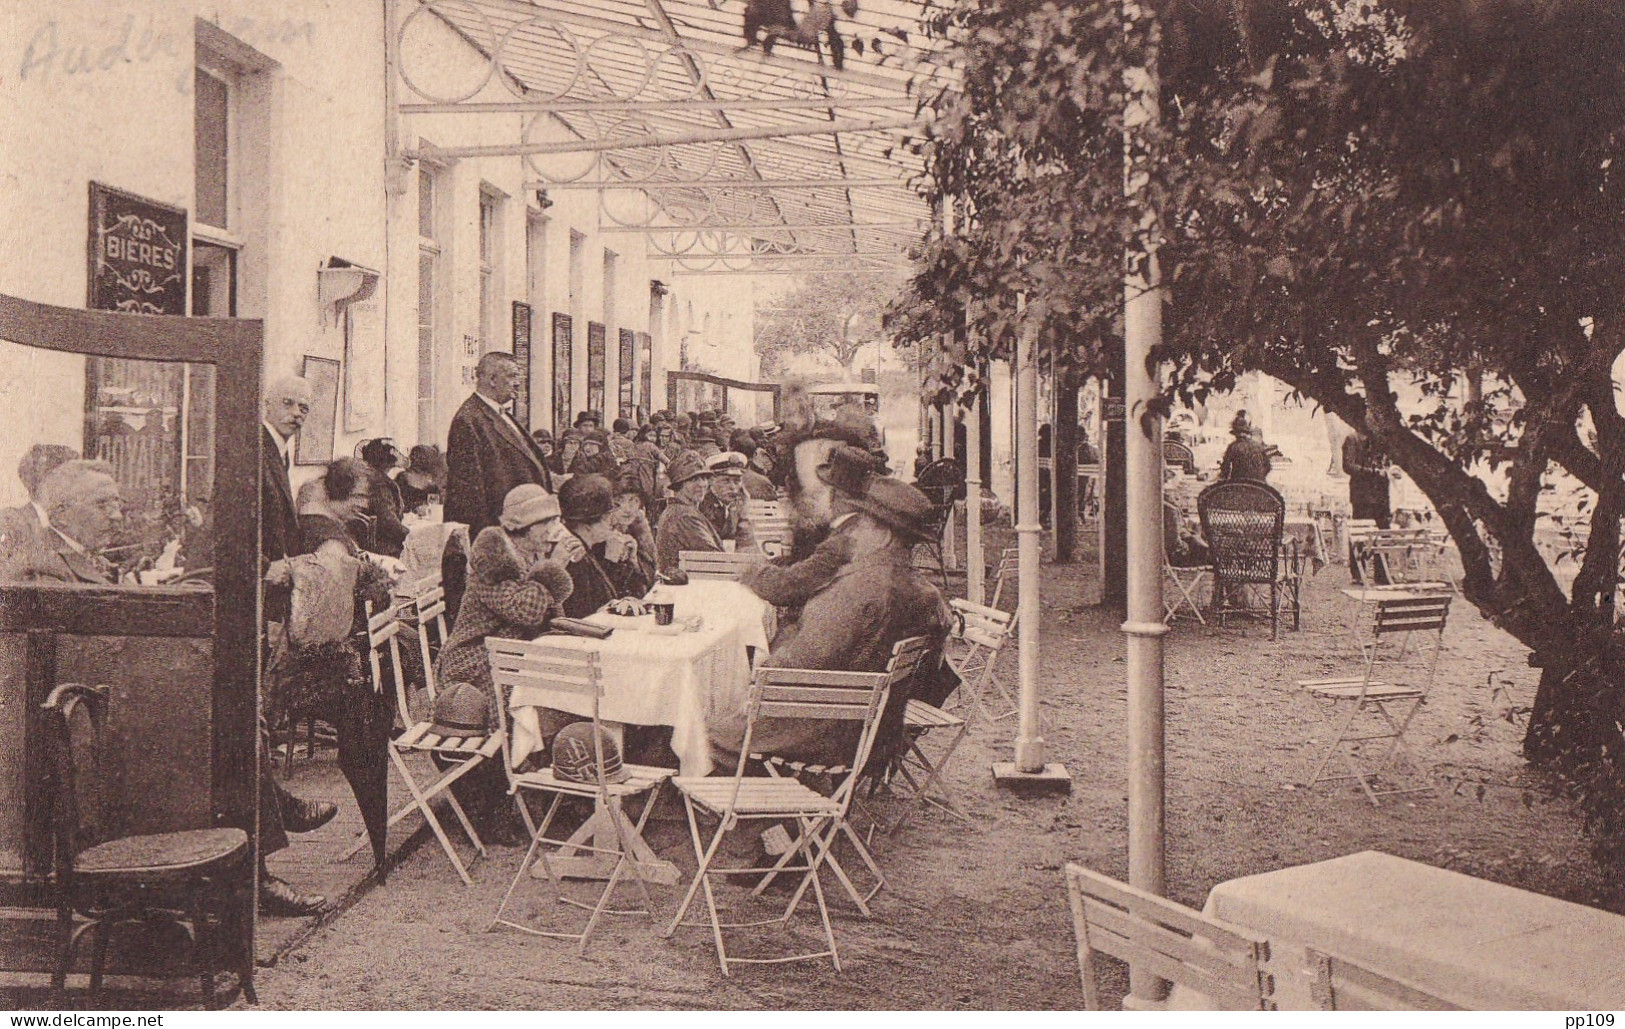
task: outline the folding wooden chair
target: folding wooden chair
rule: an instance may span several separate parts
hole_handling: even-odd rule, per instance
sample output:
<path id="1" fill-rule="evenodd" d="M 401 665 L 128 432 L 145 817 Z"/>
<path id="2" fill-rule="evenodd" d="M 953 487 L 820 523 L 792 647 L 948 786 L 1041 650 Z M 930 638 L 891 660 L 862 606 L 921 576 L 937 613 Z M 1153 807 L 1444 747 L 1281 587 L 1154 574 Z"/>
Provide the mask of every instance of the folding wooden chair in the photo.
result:
<path id="1" fill-rule="evenodd" d="M 1297 683 L 1318 704 L 1335 734 L 1312 773 L 1309 784 L 1352 778 L 1358 782 L 1374 806 L 1382 795 L 1432 791 L 1430 784 L 1411 785 L 1400 783 L 1389 789 L 1374 790 L 1371 781 L 1374 775 L 1390 770 L 1401 755 L 1410 756 L 1402 741 L 1409 724 L 1426 699 L 1436 673 L 1451 599 L 1450 593 L 1377 600 L 1375 607 L 1372 642 L 1366 654 L 1364 673 L 1359 677 L 1303 680 Z M 1401 661 L 1411 632 L 1433 632 L 1435 641 L 1422 678 L 1414 684 L 1382 681 L 1375 678 L 1381 640 L 1386 634 L 1405 633 L 1397 661 Z M 1378 764 L 1364 763 L 1364 745 L 1384 740 L 1390 741 Z M 1325 775 L 1326 768 L 1334 756 L 1340 758 L 1349 771 L 1345 775 Z M 1346 706 L 1348 713 L 1339 719 L 1338 711 Z"/>
<path id="2" fill-rule="evenodd" d="M 426 577 L 414 585 L 411 600 L 430 701 L 436 695 L 436 685 L 434 681 L 433 662 L 449 635 L 446 617 L 447 608 L 441 574 L 437 572 Z M 430 640 L 431 632 L 435 638 Z"/>
<path id="3" fill-rule="evenodd" d="M 623 764 L 627 779 L 609 783 L 601 741 L 603 730 L 599 709 L 603 691 L 599 654 L 532 642 L 493 638 L 485 641 L 498 694 L 503 757 L 510 788 L 533 839 L 487 930 L 505 925 L 533 935 L 578 941 L 578 953 L 584 954 L 592 932 L 603 914 L 646 914 L 653 920 L 653 903 L 645 867 L 652 855 L 641 834 L 663 784 L 677 772 L 663 767 Z M 560 778 L 551 767 L 524 773 L 514 771 L 508 745 L 508 696 L 516 685 L 591 698 L 596 783 L 581 783 Z M 578 932 L 543 929 L 504 916 L 516 889 L 538 859 L 547 878 L 556 884 L 558 902 L 591 911 L 585 926 Z M 592 834 L 593 843 L 582 842 L 582 832 L 569 839 L 550 838 L 546 834 L 565 797 L 587 798 L 594 802 L 593 818 L 604 831 Z M 598 865 L 589 874 L 598 879 L 608 864 L 607 880 L 591 905 L 565 896 L 563 877 L 582 864 Z M 608 908 L 616 887 L 628 873 L 640 885 L 646 907 L 629 911 Z M 540 825 L 533 823 L 523 797 L 526 792 L 551 797 Z M 647 795 L 638 820 L 634 824 L 623 809 L 625 799 L 640 795 Z M 603 846 L 606 837 L 614 841 L 614 846 Z"/>
<path id="4" fill-rule="evenodd" d="M 1182 567 L 1164 563 L 1164 576 L 1177 590 L 1178 596 L 1170 601 L 1165 599 L 1165 623 L 1171 624 L 1182 609 L 1188 610 L 1203 625 L 1207 624 L 1202 608 L 1206 605 L 1198 599 L 1203 585 L 1211 577 L 1212 567 L 1207 565 Z"/>
<path id="5" fill-rule="evenodd" d="M 391 814 L 388 824 L 391 828 L 413 811 L 420 811 L 465 884 L 472 885 L 472 879 L 430 803 L 442 794 L 475 849 L 475 857 L 486 855 L 485 847 L 450 786 L 480 764 L 498 754 L 503 744 L 503 733 L 450 736 L 434 732 L 432 720 L 413 721 L 409 707 L 407 683 L 401 669 L 398 635 L 401 625 L 394 606 L 373 614 L 368 604 L 369 667 L 375 691 L 381 692 L 386 688 L 383 676 L 386 662 L 393 678 L 398 715 L 406 730 L 390 742 L 389 758 L 409 791 L 412 799 Z M 452 763 L 426 786 L 420 782 L 405 758 L 412 754 L 433 755 Z M 368 844 L 365 833 L 338 860 L 347 860 Z"/>
<path id="6" fill-rule="evenodd" d="M 917 782 L 902 764 L 909 751 L 889 749 L 906 746 L 910 738 L 906 708 L 917 675 L 930 660 L 940 660 L 925 637 L 910 637 L 895 644 L 886 670 L 888 702 L 894 711 L 898 704 L 904 704 L 903 725 L 896 729 L 896 736 L 883 742 L 879 739 L 866 765 L 822 765 L 784 759 L 778 755 L 752 752 L 751 759 L 763 763 L 769 776 L 828 780 L 836 793 L 853 792 L 852 802 L 878 826 L 880 820 L 861 807 L 854 792 L 857 779 L 875 781 L 900 768 L 916 795 L 930 784 Z M 870 889 L 861 892 L 833 852 L 827 859 L 829 867 L 865 918 L 872 916 L 866 904 L 888 884 L 870 849 L 869 837 L 861 838 L 844 813 L 831 833 L 832 842 L 840 834 L 847 839 L 872 879 Z M 811 676 L 822 674 L 814 670 L 766 668 L 761 671 L 762 681 L 806 684 Z M 893 720 L 884 714 L 876 733 L 889 732 Z M 768 873 L 754 891 L 759 894 L 776 876 Z M 795 852 L 793 847 L 780 856 L 779 865 L 786 864 Z M 921 753 L 920 758 L 929 769 L 931 762 Z M 930 705 L 921 703 L 920 708 L 938 711 Z M 963 721 L 938 712 L 948 719 Z"/>
<path id="7" fill-rule="evenodd" d="M 791 541 L 791 525 L 789 513 L 779 501 L 747 500 L 746 514 L 751 526 L 752 534 L 765 553 L 774 556 L 788 549 Z"/>
<path id="8" fill-rule="evenodd" d="M 1386 1011 L 1417 1010 L 1464 1010 L 1461 1006 L 1436 994 L 1374 971 L 1357 963 L 1306 947 L 1307 967 L 1312 970 L 1311 995 L 1317 1009 L 1323 1011 L 1346 1010 Z"/>
<path id="9" fill-rule="evenodd" d="M 723 579 L 738 580 L 745 570 L 762 562 L 765 556 L 760 553 L 748 552 L 739 553 L 700 551 L 679 551 L 679 568 L 691 580 Z"/>
<path id="10" fill-rule="evenodd" d="M 925 804 L 933 805 L 968 824 L 972 820 L 960 807 L 948 789 L 945 777 L 949 763 L 968 730 L 968 721 L 938 707 L 917 699 L 909 699 L 905 708 L 904 729 L 907 736 L 907 753 L 896 763 L 895 773 L 910 784 L 914 799 L 885 830 L 892 833 L 903 827 L 918 808 Z M 933 732 L 947 735 L 948 741 L 934 761 L 920 745 Z M 923 772 L 923 778 L 916 780 L 910 769 L 910 763 Z"/>
<path id="11" fill-rule="evenodd" d="M 990 607 L 1002 610 L 1002 602 L 1007 598 L 1013 598 L 1016 594 L 1019 582 L 1019 548 L 1012 547 L 1003 549 L 993 575 L 994 587 L 993 593 L 987 603 Z"/>
<path id="12" fill-rule="evenodd" d="M 967 695 L 978 713 L 990 724 L 1012 716 L 1017 710 L 1016 700 L 997 675 L 996 667 L 1000 652 L 1015 628 L 1015 616 L 992 607 L 957 598 L 949 602 L 956 616 L 950 635 L 947 659 L 962 681 L 961 692 Z M 991 706 L 990 694 L 996 697 L 999 709 L 996 713 Z"/>
<path id="13" fill-rule="evenodd" d="M 1273 1010 L 1274 980 L 1264 967 L 1269 958 L 1269 943 L 1260 936 L 1070 862 L 1065 868 L 1086 1009 L 1099 1010 L 1101 1005 L 1095 956 L 1101 952 L 1204 995 L 1223 1010 Z"/>
<path id="14" fill-rule="evenodd" d="M 747 728 L 733 777 L 679 777 L 672 780 L 684 798 L 698 869 L 665 935 L 669 938 L 680 925 L 705 925 L 683 921 L 697 893 L 703 891 L 719 963 L 726 976 L 732 963 L 776 963 L 830 957 L 838 972 L 841 963 L 818 871 L 830 860 L 835 837 L 845 825 L 857 775 L 845 774 L 830 796 L 822 795 L 792 776 L 744 776 L 758 720 L 772 717 L 860 722 L 860 734 L 850 769 L 862 769 L 868 760 L 892 679 L 889 673 L 759 668 L 751 686 L 747 712 Z M 810 887 L 820 918 L 827 949 L 784 956 L 744 958 L 728 954 L 723 930 L 788 924 Z M 764 874 L 754 892 L 759 895 L 774 875 L 799 873 L 801 879 L 781 916 L 765 920 L 726 923 L 721 920 L 711 878 L 744 872 Z M 748 822 L 795 820 L 800 830 L 785 858 L 770 867 L 715 869 L 711 866 L 726 835 Z M 703 840 L 699 824 L 701 813 L 718 823 L 709 845 Z M 924 650 L 925 640 L 905 642 Z"/>

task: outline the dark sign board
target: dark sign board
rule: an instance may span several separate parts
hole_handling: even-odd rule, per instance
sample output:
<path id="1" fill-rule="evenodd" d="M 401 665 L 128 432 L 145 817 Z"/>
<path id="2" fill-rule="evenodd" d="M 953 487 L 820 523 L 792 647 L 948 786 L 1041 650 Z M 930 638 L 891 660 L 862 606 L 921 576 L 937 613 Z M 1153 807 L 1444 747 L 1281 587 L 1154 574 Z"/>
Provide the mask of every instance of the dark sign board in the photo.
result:
<path id="1" fill-rule="evenodd" d="M 620 328 L 618 336 L 618 349 L 619 417 L 631 419 L 635 417 L 634 407 L 636 403 L 634 393 L 636 350 L 636 334 L 631 328 Z"/>
<path id="2" fill-rule="evenodd" d="M 606 407 L 606 398 L 607 330 L 604 324 L 590 321 L 588 331 L 587 397 L 586 408 L 599 412 L 602 417 Z"/>
<path id="3" fill-rule="evenodd" d="M 555 312 L 552 319 L 553 335 L 553 421 L 556 433 L 561 433 L 571 425 L 572 377 L 572 317 L 566 313 Z"/>
<path id="4" fill-rule="evenodd" d="M 514 404 L 513 415 L 518 423 L 528 430 L 530 425 L 531 407 L 531 328 L 532 308 L 528 303 L 516 301 L 512 303 L 512 351 L 522 375 Z"/>
<path id="5" fill-rule="evenodd" d="M 90 309 L 141 314 L 186 315 L 188 222 L 187 211 L 92 182 L 90 186 L 89 253 Z"/>

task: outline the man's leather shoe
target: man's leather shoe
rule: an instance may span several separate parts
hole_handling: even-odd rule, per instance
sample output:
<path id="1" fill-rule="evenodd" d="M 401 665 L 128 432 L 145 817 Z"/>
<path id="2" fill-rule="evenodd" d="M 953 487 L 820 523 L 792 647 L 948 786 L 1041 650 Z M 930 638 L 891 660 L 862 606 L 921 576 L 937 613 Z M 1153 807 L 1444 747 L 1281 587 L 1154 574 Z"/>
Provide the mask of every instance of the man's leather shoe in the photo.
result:
<path id="1" fill-rule="evenodd" d="M 281 799 L 283 824 L 286 831 L 294 833 L 307 833 L 323 826 L 337 814 L 337 805 L 331 802 L 305 799 L 284 793 Z"/>
<path id="2" fill-rule="evenodd" d="M 320 913 L 326 907 L 326 897 L 319 895 L 305 895 L 298 892 L 287 882 L 267 872 L 261 876 L 259 886 L 259 910 L 261 914 L 282 917 L 305 917 Z"/>

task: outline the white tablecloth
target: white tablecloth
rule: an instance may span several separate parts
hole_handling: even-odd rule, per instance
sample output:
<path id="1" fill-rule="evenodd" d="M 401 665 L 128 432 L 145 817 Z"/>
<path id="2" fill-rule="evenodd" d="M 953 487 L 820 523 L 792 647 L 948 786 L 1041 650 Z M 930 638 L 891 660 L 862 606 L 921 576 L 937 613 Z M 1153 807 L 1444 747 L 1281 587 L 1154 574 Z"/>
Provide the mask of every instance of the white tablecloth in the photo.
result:
<path id="1" fill-rule="evenodd" d="M 1618 1010 L 1625 1007 L 1625 917 L 1375 851 L 1368 851 L 1220 883 L 1211 890 L 1204 913 L 1261 934 L 1269 940 L 1276 999 L 1281 1010 L 1312 1009 L 1307 946 L 1353 961 L 1475 1010 Z M 1169 1007 L 1200 1007 L 1198 997 L 1177 989 Z"/>
<path id="2" fill-rule="evenodd" d="M 678 620 L 697 615 L 704 620 L 700 630 L 669 635 L 655 628 L 652 614 L 635 619 L 596 613 L 589 620 L 616 628 L 614 635 L 603 640 L 564 636 L 543 636 L 547 645 L 600 653 L 604 690 L 599 713 L 603 720 L 625 724 L 670 726 L 673 730 L 672 746 L 684 775 L 706 775 L 712 769 L 706 722 L 713 717 L 742 712 L 747 699 L 751 670 L 747 647 L 764 654 L 774 628 L 774 610 L 744 587 L 732 581 L 715 580 L 670 587 Z M 591 715 L 590 700 L 523 687 L 514 689 L 510 702 L 513 729 L 512 756 L 516 763 L 541 746 L 537 707 Z"/>

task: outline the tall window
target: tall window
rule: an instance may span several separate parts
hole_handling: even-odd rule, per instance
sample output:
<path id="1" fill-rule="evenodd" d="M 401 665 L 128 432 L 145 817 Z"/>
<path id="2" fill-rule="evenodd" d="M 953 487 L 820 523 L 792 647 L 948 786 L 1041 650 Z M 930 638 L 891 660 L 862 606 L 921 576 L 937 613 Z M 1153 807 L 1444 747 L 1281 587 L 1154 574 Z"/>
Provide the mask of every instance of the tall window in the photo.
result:
<path id="1" fill-rule="evenodd" d="M 215 69 L 198 66 L 194 74 L 195 218 L 197 222 L 223 231 L 232 227 L 230 215 L 230 181 L 231 89 L 228 77 Z"/>
<path id="2" fill-rule="evenodd" d="M 480 334 L 483 350 L 496 349 L 503 343 L 502 290 L 500 271 L 501 245 L 501 217 L 502 198 L 488 187 L 482 187 L 480 197 L 479 245 L 480 267 Z"/>
<path id="3" fill-rule="evenodd" d="M 419 290 L 418 299 L 418 439 L 431 439 L 436 437 L 435 411 L 437 286 L 439 278 L 441 251 L 439 232 L 437 185 L 437 169 L 420 160 L 418 175 Z"/>

